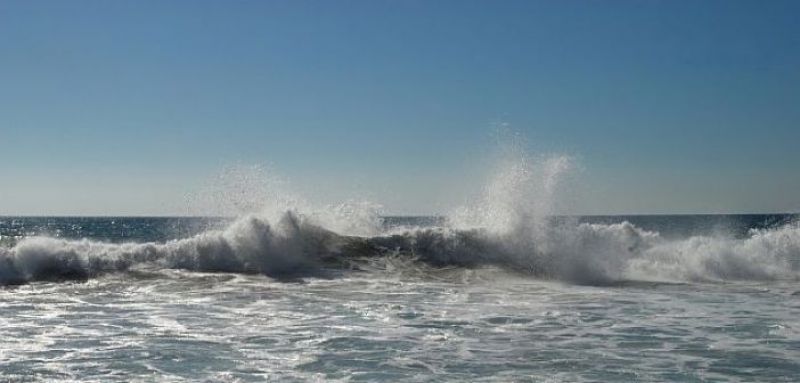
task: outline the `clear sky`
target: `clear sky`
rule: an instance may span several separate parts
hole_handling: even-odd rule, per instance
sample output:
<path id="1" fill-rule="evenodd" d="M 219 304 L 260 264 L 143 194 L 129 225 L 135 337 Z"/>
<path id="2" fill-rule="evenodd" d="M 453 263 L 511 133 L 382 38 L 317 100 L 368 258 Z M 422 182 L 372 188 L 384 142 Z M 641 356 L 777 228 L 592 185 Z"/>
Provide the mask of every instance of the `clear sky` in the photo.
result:
<path id="1" fill-rule="evenodd" d="M 580 213 L 800 212 L 800 1 L 647 1 L 377 1 L 2 1 L 0 12 L 0 214 L 172 214 L 184 212 L 185 198 L 230 164 L 269 164 L 301 190 L 330 201 L 361 196 L 383 203 L 389 213 L 441 212 L 458 201 L 477 177 L 474 170 L 490 144 L 493 126 L 503 123 L 524 134 L 534 149 L 573 154 L 581 164 L 581 191 L 574 210 Z"/>

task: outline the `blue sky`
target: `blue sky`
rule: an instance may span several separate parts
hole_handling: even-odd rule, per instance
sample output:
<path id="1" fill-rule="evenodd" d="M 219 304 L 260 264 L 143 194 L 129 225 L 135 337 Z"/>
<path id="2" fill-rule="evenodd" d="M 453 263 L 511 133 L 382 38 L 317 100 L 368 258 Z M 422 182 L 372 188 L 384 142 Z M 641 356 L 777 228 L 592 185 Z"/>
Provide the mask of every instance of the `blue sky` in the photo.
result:
<path id="1" fill-rule="evenodd" d="M 230 164 L 268 164 L 304 192 L 322 201 L 364 197 L 383 203 L 389 213 L 442 212 L 460 202 L 475 183 L 496 125 L 502 123 L 525 135 L 533 150 L 574 154 L 581 165 L 580 186 L 573 210 L 578 213 L 663 213 L 800 211 L 800 1 L 681 1 L 0 1 L 0 214 L 172 214 L 185 212 L 185 198 Z"/>

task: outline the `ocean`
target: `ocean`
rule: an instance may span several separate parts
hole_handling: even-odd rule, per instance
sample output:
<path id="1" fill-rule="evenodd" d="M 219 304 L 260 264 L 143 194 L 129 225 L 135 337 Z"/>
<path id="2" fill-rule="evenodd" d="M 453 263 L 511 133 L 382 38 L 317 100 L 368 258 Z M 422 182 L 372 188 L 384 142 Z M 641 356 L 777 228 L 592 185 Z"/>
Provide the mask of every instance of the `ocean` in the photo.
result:
<path id="1" fill-rule="evenodd" d="M 797 382 L 800 378 L 800 228 L 795 215 L 592 216 L 588 217 L 539 216 L 491 217 L 474 226 L 452 217 L 395 217 L 351 215 L 346 220 L 290 211 L 277 215 L 246 214 L 238 218 L 0 217 L 0 382 L 194 382 L 327 381 L 490 382 Z M 355 216 L 369 224 L 352 225 Z"/>

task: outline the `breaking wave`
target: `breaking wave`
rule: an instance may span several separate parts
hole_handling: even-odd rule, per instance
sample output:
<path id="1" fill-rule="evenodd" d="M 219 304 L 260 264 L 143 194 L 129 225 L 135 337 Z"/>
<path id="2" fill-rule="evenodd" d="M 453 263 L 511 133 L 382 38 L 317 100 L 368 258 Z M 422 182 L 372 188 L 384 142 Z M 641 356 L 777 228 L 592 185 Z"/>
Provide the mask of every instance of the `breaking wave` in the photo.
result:
<path id="1" fill-rule="evenodd" d="M 24 238 L 12 246 L 0 247 L 0 284 L 7 285 L 43 280 L 85 279 L 112 272 L 121 272 L 140 266 L 203 271 L 264 274 L 276 278 L 306 276 L 330 269 L 361 269 L 365 262 L 402 257 L 431 267 L 454 266 L 469 268 L 494 267 L 537 277 L 584 284 L 601 284 L 630 279 L 686 281 L 762 280 L 797 280 L 800 276 L 800 225 L 794 223 L 771 229 L 753 230 L 744 238 L 729 236 L 693 236 L 677 239 L 666 239 L 656 232 L 641 229 L 628 222 L 612 224 L 592 224 L 555 216 L 565 177 L 573 167 L 573 160 L 566 156 L 534 157 L 520 150 L 510 150 L 478 198 L 451 213 L 441 226 L 386 228 L 380 225 L 377 204 L 354 203 L 302 212 L 290 207 L 278 214 L 274 205 L 269 213 L 245 214 L 223 229 L 207 231 L 192 237 L 159 243 L 134 243 L 114 244 L 88 240 L 68 240 L 44 237 Z"/>
<path id="2" fill-rule="evenodd" d="M 204 232 L 193 237 L 161 243 L 134 243 L 114 244 L 87 240 L 68 240 L 44 237 L 25 238 L 11 248 L 0 248 L 0 284 L 16 284 L 42 280 L 85 279 L 106 273 L 124 271 L 138 265 L 197 271 L 259 273 L 278 278 L 312 275 L 327 268 L 358 268 L 360 262 L 383 257 L 406 257 L 433 267 L 456 266 L 469 268 L 493 266 L 537 277 L 586 284 L 603 284 L 626 279 L 686 281 L 761 280 L 796 280 L 800 275 L 800 226 L 793 224 L 767 230 L 755 230 L 745 239 L 703 236 L 666 240 L 657 233 L 643 230 L 627 222 L 615 224 L 597 224 L 562 222 L 543 226 L 536 235 L 515 231 L 499 233 L 484 229 L 459 229 L 451 227 L 420 228 L 370 237 L 343 236 L 315 224 L 311 219 L 288 211 L 275 225 L 257 216 L 242 217 L 223 230 Z"/>
<path id="3" fill-rule="evenodd" d="M 472 267 L 494 266 L 538 277 L 585 284 L 602 284 L 626 279 L 687 281 L 742 280 L 796 280 L 800 275 L 800 226 L 793 224 L 767 230 L 753 230 L 746 239 L 715 236 L 694 236 L 682 239 L 664 239 L 658 233 L 643 230 L 627 222 L 615 224 L 598 224 L 562 222 L 541 226 L 536 233 L 517 231 L 500 233 L 485 229 L 459 229 L 451 227 L 418 228 L 370 237 L 344 236 L 317 225 L 309 218 L 288 211 L 279 221 L 273 224 L 257 216 L 242 217 L 223 230 L 204 232 L 193 237 L 161 243 L 134 243 L 114 244 L 87 240 L 68 240 L 45 237 L 27 237 L 11 248 L 0 248 L 0 284 L 16 284 L 40 280 L 84 279 L 110 272 L 124 271 L 138 265 L 199 271 L 258 273 L 278 278 L 309 275 L 327 268 L 358 268 L 359 262 L 381 257 L 402 256 L 435 267 L 449 266 Z"/>

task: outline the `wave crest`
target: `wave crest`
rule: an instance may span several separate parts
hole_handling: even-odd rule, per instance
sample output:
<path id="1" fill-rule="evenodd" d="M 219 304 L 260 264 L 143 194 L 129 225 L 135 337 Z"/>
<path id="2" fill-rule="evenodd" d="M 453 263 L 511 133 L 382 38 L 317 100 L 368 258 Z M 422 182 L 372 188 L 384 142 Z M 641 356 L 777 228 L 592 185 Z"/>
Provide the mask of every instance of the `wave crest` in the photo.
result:
<path id="1" fill-rule="evenodd" d="M 673 240 L 664 239 L 658 233 L 644 230 L 626 222 L 614 224 L 594 224 L 570 222 L 554 222 L 538 226 L 537 230 L 514 230 L 500 233 L 485 229 L 457 229 L 450 227 L 416 228 L 402 232 L 369 237 L 343 236 L 315 224 L 311 218 L 288 211 L 275 223 L 254 215 L 242 217 L 223 230 L 212 230 L 188 238 L 159 243 L 135 243 L 113 244 L 87 240 L 67 240 L 42 237 L 25 238 L 11 248 L 0 248 L 0 285 L 16 284 L 39 280 L 86 279 L 106 273 L 125 271 L 138 265 L 199 271 L 255 273 L 281 278 L 312 275 L 322 269 L 358 266 L 359 262 L 377 257 L 402 256 L 436 267 L 453 266 L 471 268 L 490 265 L 537 277 L 586 284 L 603 284 L 628 279 L 691 281 L 758 280 L 796 280 L 800 275 L 800 225 L 792 224 L 768 230 L 752 231 L 747 238 L 696 236 Z"/>

